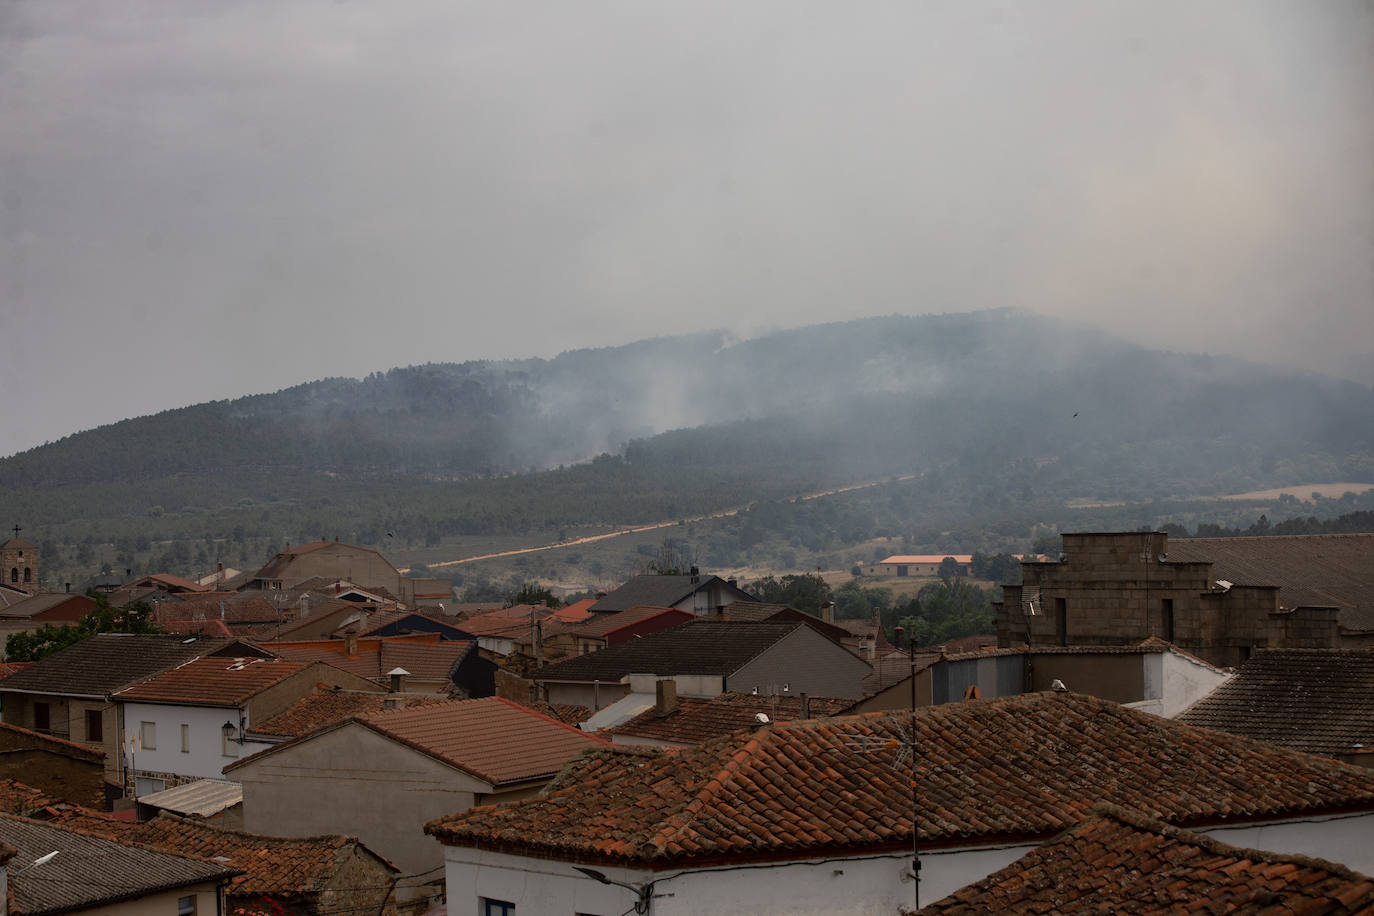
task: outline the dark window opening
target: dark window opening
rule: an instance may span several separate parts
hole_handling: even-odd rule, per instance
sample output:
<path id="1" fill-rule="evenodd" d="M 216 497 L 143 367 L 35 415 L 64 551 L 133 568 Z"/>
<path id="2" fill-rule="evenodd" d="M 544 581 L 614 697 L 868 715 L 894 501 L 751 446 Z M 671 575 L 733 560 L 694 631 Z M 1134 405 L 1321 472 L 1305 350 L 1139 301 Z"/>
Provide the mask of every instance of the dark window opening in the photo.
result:
<path id="1" fill-rule="evenodd" d="M 1174 600 L 1165 598 L 1162 602 L 1164 630 L 1164 637 L 1168 642 L 1173 643 L 1175 639 Z"/>
<path id="2" fill-rule="evenodd" d="M 1053 598 L 1055 611 L 1057 633 L 1060 646 L 1068 646 L 1067 620 L 1067 599 L 1062 597 Z"/>
<path id="3" fill-rule="evenodd" d="M 34 727 L 35 731 L 50 731 L 51 727 L 50 705 L 45 702 L 35 702 L 33 705 Z"/>
<path id="4" fill-rule="evenodd" d="M 101 710 L 86 710 L 86 732 L 87 740 L 91 742 L 98 742 L 103 741 L 103 716 Z"/>

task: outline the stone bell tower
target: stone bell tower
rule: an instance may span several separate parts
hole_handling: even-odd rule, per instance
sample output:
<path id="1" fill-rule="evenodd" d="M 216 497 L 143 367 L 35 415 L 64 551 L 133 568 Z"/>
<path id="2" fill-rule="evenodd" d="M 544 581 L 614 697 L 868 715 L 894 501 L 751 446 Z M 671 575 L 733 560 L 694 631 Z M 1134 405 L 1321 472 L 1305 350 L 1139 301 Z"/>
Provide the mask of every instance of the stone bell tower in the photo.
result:
<path id="1" fill-rule="evenodd" d="M 13 529 L 14 536 L 0 544 L 0 584 L 31 594 L 37 594 L 39 577 L 38 552 L 36 545 L 19 537 L 20 527 L 16 525 Z"/>

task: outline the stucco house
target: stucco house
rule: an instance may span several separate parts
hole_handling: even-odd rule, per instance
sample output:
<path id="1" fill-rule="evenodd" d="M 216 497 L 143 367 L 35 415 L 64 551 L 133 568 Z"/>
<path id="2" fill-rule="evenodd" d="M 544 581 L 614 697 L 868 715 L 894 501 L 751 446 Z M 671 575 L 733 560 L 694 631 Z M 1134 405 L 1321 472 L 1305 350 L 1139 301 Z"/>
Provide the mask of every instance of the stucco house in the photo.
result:
<path id="1" fill-rule="evenodd" d="M 542 796 L 500 807 L 468 810 L 430 822 L 425 828 L 444 848 L 449 906 L 463 912 L 508 905 L 523 916 L 562 913 L 623 913 L 637 903 L 659 916 L 720 911 L 777 914 L 895 913 L 914 904 L 913 827 L 919 822 L 920 900 L 937 900 L 1010 864 L 1088 814 L 1101 801 L 1234 844 L 1286 854 L 1322 857 L 1365 872 L 1374 864 L 1374 772 L 1182 724 L 1074 693 L 1035 695 L 951 704 L 899 715 L 881 713 L 780 723 L 676 752 L 621 749 L 590 753 L 565 770 Z"/>
<path id="2" fill-rule="evenodd" d="M 122 794 L 127 764 L 122 741 L 126 731 L 119 704 L 113 701 L 114 694 L 193 659 L 204 657 L 271 657 L 267 651 L 237 639 L 188 637 L 159 634 L 98 634 L 62 649 L 0 681 L 0 706 L 4 721 L 103 751 L 105 755 L 105 779 L 111 799 Z"/>
<path id="3" fill-rule="evenodd" d="M 443 861 L 441 850 L 421 832 L 424 822 L 448 812 L 531 797 L 582 750 L 609 746 L 606 742 L 504 699 L 486 698 L 367 713 L 335 723 L 224 767 L 226 776 L 243 784 L 245 828 L 254 833 L 341 833 L 354 835 L 412 876 L 434 871 Z"/>
<path id="4" fill-rule="evenodd" d="M 266 720 L 319 689 L 333 687 L 381 692 L 385 689 L 372 681 L 321 662 L 293 661 L 281 658 L 211 657 L 194 660 L 113 695 L 124 727 L 124 748 L 128 758 L 125 789 L 140 797 L 203 779 L 219 778 L 225 764 L 265 748 L 246 736 L 255 723 Z"/>

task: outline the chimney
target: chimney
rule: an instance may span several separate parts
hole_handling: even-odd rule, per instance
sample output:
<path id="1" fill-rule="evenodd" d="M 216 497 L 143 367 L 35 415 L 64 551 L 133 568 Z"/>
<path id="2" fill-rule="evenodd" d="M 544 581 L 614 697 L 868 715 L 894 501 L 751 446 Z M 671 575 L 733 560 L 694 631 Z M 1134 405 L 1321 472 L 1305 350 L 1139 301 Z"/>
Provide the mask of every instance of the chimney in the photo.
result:
<path id="1" fill-rule="evenodd" d="M 383 698 L 383 710 L 390 710 L 405 708 L 405 700 L 401 695 L 389 694 Z"/>
<path id="2" fill-rule="evenodd" d="M 655 684 L 656 694 L 656 713 L 660 716 L 665 716 L 676 711 L 678 707 L 677 687 L 675 678 L 658 679 Z"/>
<path id="3" fill-rule="evenodd" d="M 834 623 L 834 613 L 835 601 L 827 601 L 822 608 L 822 618 L 824 622 L 832 624 Z"/>
<path id="4" fill-rule="evenodd" d="M 737 587 L 737 581 L 736 577 L 732 576 L 726 579 L 728 585 L 732 587 Z"/>
<path id="5" fill-rule="evenodd" d="M 700 578 L 699 573 L 699 568 L 694 565 L 690 567 L 691 584 L 697 584 Z"/>
<path id="6" fill-rule="evenodd" d="M 809 697 L 807 693 L 804 692 L 800 694 L 800 707 L 799 718 L 802 720 L 806 720 L 810 718 L 809 701 Z"/>
<path id="7" fill-rule="evenodd" d="M 346 655 L 351 656 L 357 655 L 357 641 L 358 639 L 357 632 L 350 630 L 345 635 L 345 643 Z"/>
<path id="8" fill-rule="evenodd" d="M 397 667 L 388 672 L 390 680 L 390 692 L 394 694 L 404 693 L 405 679 L 410 673 L 403 668 Z"/>

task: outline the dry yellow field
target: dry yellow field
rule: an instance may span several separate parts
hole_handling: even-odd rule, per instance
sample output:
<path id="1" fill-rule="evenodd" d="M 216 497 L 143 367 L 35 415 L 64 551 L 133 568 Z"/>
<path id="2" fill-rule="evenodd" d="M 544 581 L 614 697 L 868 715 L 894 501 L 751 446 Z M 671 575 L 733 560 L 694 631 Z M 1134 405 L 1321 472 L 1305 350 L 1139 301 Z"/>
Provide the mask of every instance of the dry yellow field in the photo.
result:
<path id="1" fill-rule="evenodd" d="M 1300 500 L 1309 501 L 1314 491 L 1325 498 L 1337 498 L 1348 492 L 1361 493 L 1374 488 L 1374 484 L 1366 483 L 1322 483 L 1290 486 L 1223 496 L 1222 499 L 1235 500 L 1254 500 L 1275 499 L 1284 494 L 1288 494 Z"/>

